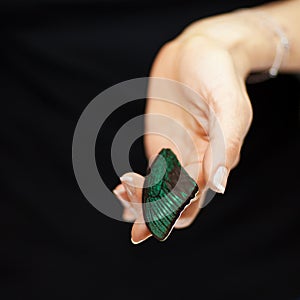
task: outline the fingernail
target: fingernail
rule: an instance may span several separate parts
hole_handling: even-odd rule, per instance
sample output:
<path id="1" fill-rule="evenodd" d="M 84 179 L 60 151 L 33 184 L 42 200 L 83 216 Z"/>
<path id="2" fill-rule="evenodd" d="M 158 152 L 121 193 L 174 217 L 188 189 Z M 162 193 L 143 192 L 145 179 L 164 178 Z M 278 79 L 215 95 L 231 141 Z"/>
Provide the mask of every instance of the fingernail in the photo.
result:
<path id="1" fill-rule="evenodd" d="M 113 190 L 113 193 L 117 196 L 118 196 L 125 192 L 125 189 L 123 185 L 118 188 Z"/>
<path id="2" fill-rule="evenodd" d="M 215 188 L 215 191 L 223 194 L 225 191 L 225 189 L 227 181 L 228 175 L 229 173 L 227 168 L 223 166 L 222 166 L 218 168 L 213 178 L 213 184 Z"/>
<path id="3" fill-rule="evenodd" d="M 127 175 L 120 177 L 121 182 L 124 184 L 124 187 L 126 191 L 129 196 L 133 196 L 134 190 L 135 188 L 131 185 L 133 182 L 133 178 L 130 176 Z"/>
<path id="4" fill-rule="evenodd" d="M 134 241 L 131 237 L 131 240 L 132 244 L 136 245 L 142 242 L 143 241 L 136 241 L 138 242 Z"/>
<path id="5" fill-rule="evenodd" d="M 123 186 L 122 188 L 113 190 L 113 192 L 120 201 L 125 208 L 130 208 L 131 206 L 129 202 L 128 200 L 127 202 L 127 200 L 123 198 L 121 194 L 124 192 L 125 192 L 125 188 Z"/>
<path id="6" fill-rule="evenodd" d="M 151 235 L 148 236 L 141 240 L 136 241 L 135 242 L 131 236 L 131 243 L 135 245 L 139 244 L 143 242 L 148 239 Z"/>
<path id="7" fill-rule="evenodd" d="M 130 183 L 134 182 L 133 181 L 133 178 L 131 176 L 125 175 L 126 176 L 121 176 L 120 179 L 123 183 L 124 181 Z"/>

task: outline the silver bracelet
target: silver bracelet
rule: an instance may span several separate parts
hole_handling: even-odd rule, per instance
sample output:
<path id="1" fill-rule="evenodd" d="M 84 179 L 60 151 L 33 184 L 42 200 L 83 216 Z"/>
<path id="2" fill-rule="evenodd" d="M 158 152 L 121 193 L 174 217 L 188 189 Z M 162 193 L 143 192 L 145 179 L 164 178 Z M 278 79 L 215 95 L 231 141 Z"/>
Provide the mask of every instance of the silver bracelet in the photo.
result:
<path id="1" fill-rule="evenodd" d="M 272 65 L 269 70 L 257 73 L 251 73 L 248 77 L 246 81 L 248 83 L 258 83 L 277 76 L 285 56 L 287 55 L 290 48 L 290 44 L 288 39 L 283 29 L 268 15 L 264 12 L 256 10 L 255 11 L 248 9 L 241 9 L 240 12 L 249 14 L 249 13 L 253 14 L 254 13 L 262 17 L 261 20 L 265 26 L 269 27 L 279 38 L 279 43 L 277 44 L 275 57 Z"/>

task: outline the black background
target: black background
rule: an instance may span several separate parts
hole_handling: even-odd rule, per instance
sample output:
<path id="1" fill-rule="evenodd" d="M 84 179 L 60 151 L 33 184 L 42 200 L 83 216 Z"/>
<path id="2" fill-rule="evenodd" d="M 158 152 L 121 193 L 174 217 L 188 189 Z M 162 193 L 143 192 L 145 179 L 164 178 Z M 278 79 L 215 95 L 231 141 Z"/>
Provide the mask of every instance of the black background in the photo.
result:
<path id="1" fill-rule="evenodd" d="M 0 4 L 1 42 L 1 108 L 0 129 L 1 185 L 0 208 L 1 236 L 0 253 L 1 299 L 109 299 L 126 298 L 159 299 L 163 296 L 205 299 L 295 299 L 300 293 L 300 251 L 299 232 L 300 228 L 299 169 L 299 82 L 294 76 L 286 75 L 248 87 L 254 110 L 254 120 L 242 151 L 241 163 L 231 174 L 225 195 L 217 197 L 202 210 L 194 224 L 187 229 L 174 232 L 166 242 L 160 243 L 153 239 L 134 247 L 130 241 L 130 225 L 104 216 L 91 206 L 81 193 L 73 174 L 71 152 L 73 133 L 78 119 L 85 106 L 98 94 L 112 85 L 125 80 L 148 75 L 153 60 L 159 48 L 194 20 L 241 7 L 256 5 L 264 1 L 154 1 L 139 2 L 119 1 L 45 1 L 5 1 Z M 114 134 L 123 123 L 135 116 L 143 113 L 144 101 L 136 101 L 114 113 L 99 133 L 97 144 L 97 161 L 100 171 L 111 189 L 119 183 L 109 163 L 110 147 Z M 146 163 L 141 139 L 132 146 L 131 162 L 135 171 L 144 174 Z"/>

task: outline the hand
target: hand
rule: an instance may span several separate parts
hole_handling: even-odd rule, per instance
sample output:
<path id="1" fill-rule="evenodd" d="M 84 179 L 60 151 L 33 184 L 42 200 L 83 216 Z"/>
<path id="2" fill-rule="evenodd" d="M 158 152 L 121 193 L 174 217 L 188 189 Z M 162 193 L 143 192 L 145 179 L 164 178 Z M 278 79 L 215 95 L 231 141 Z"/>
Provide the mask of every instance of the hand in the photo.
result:
<path id="1" fill-rule="evenodd" d="M 300 71 L 300 50 L 299 27 L 299 14 L 300 0 L 295 0 L 270 3 L 257 8 L 247 9 L 247 14 L 236 12 L 211 17 L 194 23 L 188 27 L 174 40 L 165 45 L 158 54 L 152 67 L 151 76 L 165 78 L 177 81 L 194 90 L 199 97 L 191 96 L 191 92 L 177 97 L 185 100 L 172 103 L 149 97 L 146 112 L 146 130 L 165 128 L 164 136 L 149 134 L 145 136 L 145 145 L 148 158 L 158 153 L 161 148 L 172 148 L 179 158 L 182 164 L 195 179 L 200 187 L 201 195 L 185 209 L 175 225 L 176 229 L 190 225 L 199 212 L 207 186 L 218 192 L 224 192 L 230 170 L 238 163 L 239 155 L 244 139 L 252 120 L 252 111 L 245 85 L 245 77 L 252 71 L 258 71 L 267 70 L 272 65 L 278 42 L 277 29 L 282 28 L 286 34 L 291 46 L 288 57 L 282 62 L 280 70 L 289 72 Z M 138 174 L 128 173 L 121 177 L 122 184 L 118 186 L 114 191 L 125 206 L 123 218 L 135 222 L 132 229 L 132 242 L 137 243 L 143 241 L 151 235 L 144 222 L 141 207 L 141 197 L 144 178 Z M 184 130 L 177 130 L 164 119 L 158 120 L 150 118 L 151 114 L 162 115 L 179 123 Z M 256 11 L 257 9 L 271 18 L 271 23 L 268 27 Z M 171 94 L 182 93 L 180 89 L 166 91 Z M 150 96 L 152 87 L 150 79 Z"/>
<path id="2" fill-rule="evenodd" d="M 177 155 L 182 164 L 197 182 L 201 192 L 198 198 L 189 205 L 175 224 L 175 228 L 182 228 L 190 225 L 198 214 L 208 187 L 219 193 L 224 193 L 229 173 L 237 164 L 243 141 L 250 126 L 252 118 L 252 110 L 250 101 L 246 91 L 245 82 L 246 75 L 249 70 L 249 63 L 247 56 L 237 42 L 237 36 L 242 36 L 245 31 L 244 25 L 230 24 L 236 28 L 240 28 L 241 34 L 228 39 L 224 42 L 220 20 L 214 18 L 191 25 L 179 37 L 165 45 L 158 54 L 152 67 L 151 76 L 173 80 L 185 85 L 197 93 L 198 97 L 190 96 L 194 93 L 186 93 L 180 89 L 166 92 L 173 93 L 181 93 L 183 101 L 164 101 L 150 97 L 147 102 L 146 113 L 146 129 L 150 131 L 164 129 L 162 135 L 148 133 L 145 137 L 145 145 L 148 158 L 155 156 L 163 148 L 171 148 Z M 141 204 L 142 189 L 144 178 L 138 174 L 128 173 L 121 177 L 122 184 L 116 187 L 114 191 L 118 198 L 125 204 L 123 218 L 129 221 L 135 221 L 132 230 L 132 242 L 138 243 L 151 236 L 143 218 Z M 184 130 L 179 130 L 165 119 L 155 120 L 149 116 L 153 114 L 164 116 L 177 122 Z M 158 87 L 152 86 L 150 80 L 150 91 Z M 235 19 L 232 23 L 240 22 Z"/>

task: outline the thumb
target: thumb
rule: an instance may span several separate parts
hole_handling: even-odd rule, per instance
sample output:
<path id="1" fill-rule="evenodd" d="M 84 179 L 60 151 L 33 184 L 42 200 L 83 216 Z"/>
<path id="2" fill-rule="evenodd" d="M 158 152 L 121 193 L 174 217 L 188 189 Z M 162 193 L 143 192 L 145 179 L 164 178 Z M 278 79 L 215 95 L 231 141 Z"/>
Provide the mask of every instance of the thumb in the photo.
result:
<path id="1" fill-rule="evenodd" d="M 250 102 L 246 94 L 226 98 L 223 93 L 223 97 L 218 97 L 214 99 L 222 99 L 219 101 L 213 101 L 213 105 L 210 109 L 209 122 L 209 143 L 204 156 L 203 167 L 203 172 L 207 186 L 216 192 L 220 193 L 224 193 L 226 186 L 229 173 L 238 163 L 243 142 L 252 120 L 252 110 Z"/>
<path id="2" fill-rule="evenodd" d="M 143 216 L 142 207 L 142 193 L 143 185 L 145 178 L 139 174 L 131 172 L 132 173 L 127 173 L 123 175 L 120 179 L 127 193 L 130 203 L 134 210 L 137 217 L 132 227 L 131 234 L 131 240 L 133 244 L 137 244 L 143 241 L 152 236 L 148 228 L 145 223 Z"/>

